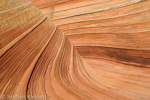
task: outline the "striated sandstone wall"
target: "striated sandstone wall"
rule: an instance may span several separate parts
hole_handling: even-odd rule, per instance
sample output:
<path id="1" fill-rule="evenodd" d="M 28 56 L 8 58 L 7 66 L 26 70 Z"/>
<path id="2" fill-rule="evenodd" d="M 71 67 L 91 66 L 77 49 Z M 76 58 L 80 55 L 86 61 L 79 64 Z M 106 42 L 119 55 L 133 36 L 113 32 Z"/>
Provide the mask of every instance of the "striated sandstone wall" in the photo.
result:
<path id="1" fill-rule="evenodd" d="M 13 99 L 20 100 L 22 99 L 27 100 L 37 100 L 40 98 L 33 98 L 30 96 L 49 96 L 39 100 L 150 100 L 150 27 L 150 12 L 149 8 L 150 0 L 108 0 L 104 1 L 100 0 L 30 0 L 31 2 L 27 0 L 1 0 L 0 3 L 0 75 L 0 95 L 1 99 L 9 100 Z M 14 99 L 9 97 L 9 95 L 14 96 Z"/>

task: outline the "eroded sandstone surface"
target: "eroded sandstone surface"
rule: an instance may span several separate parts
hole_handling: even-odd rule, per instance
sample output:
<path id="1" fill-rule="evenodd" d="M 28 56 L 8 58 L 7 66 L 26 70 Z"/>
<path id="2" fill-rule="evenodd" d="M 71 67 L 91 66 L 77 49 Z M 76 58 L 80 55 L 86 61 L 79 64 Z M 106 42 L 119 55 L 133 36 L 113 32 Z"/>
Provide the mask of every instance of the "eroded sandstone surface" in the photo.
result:
<path id="1" fill-rule="evenodd" d="M 0 98 L 3 100 L 23 100 L 71 100 L 150 100 L 150 5 L 150 0 L 28 0 L 0 0 L 0 79 Z"/>

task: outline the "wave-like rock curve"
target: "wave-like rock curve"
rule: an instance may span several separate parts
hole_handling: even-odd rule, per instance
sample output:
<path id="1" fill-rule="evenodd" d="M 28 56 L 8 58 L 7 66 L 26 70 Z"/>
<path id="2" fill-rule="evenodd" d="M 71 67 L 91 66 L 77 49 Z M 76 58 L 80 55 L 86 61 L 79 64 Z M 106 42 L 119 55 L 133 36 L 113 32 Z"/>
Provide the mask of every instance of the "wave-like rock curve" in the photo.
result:
<path id="1" fill-rule="evenodd" d="M 116 3 L 116 0 L 105 1 L 97 0 L 54 0 L 30 0 L 35 4 L 33 4 L 27 0 L 1 0 L 0 3 L 0 57 L 0 95 L 1 99 L 12 100 L 13 99 L 19 100 L 23 99 L 28 100 L 37 99 L 48 100 L 121 100 L 150 100 L 150 56 L 149 27 L 149 5 L 148 7 L 149 1 L 143 0 L 135 0 L 131 1 L 123 0 L 120 2 Z M 143 8 L 137 15 L 132 13 L 143 7 Z M 117 14 L 121 13 L 124 9 L 129 9 L 123 13 L 123 16 Z M 135 6 L 130 9 L 126 7 L 127 3 L 131 6 Z M 117 10 L 113 11 L 115 5 L 117 5 Z M 76 21 L 72 19 L 76 17 Z M 114 20 L 118 22 L 114 24 Z M 127 23 L 131 21 L 129 26 Z M 138 25 L 136 21 L 140 21 Z M 140 13 L 142 16 L 137 16 Z M 121 9 L 123 5 L 125 8 Z M 103 17 L 98 18 L 99 15 Z M 136 20 L 132 18 L 136 17 Z M 138 29 L 133 30 L 134 28 Z"/>

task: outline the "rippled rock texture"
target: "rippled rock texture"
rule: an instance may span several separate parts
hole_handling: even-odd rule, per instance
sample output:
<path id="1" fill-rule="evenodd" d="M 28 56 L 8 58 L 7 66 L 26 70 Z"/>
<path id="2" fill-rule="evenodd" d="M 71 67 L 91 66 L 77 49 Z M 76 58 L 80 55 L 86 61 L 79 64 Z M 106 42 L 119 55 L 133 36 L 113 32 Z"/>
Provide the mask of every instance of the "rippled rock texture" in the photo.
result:
<path id="1" fill-rule="evenodd" d="M 150 0 L 29 0 L 0 0 L 0 79 L 0 95 L 1 99 L 9 100 L 13 99 L 20 100 L 22 99 L 27 100 L 101 100 L 150 100 L 150 5 Z M 38 96 L 46 96 L 47 97 L 38 98 Z M 37 96 L 36 98 L 31 96 Z"/>

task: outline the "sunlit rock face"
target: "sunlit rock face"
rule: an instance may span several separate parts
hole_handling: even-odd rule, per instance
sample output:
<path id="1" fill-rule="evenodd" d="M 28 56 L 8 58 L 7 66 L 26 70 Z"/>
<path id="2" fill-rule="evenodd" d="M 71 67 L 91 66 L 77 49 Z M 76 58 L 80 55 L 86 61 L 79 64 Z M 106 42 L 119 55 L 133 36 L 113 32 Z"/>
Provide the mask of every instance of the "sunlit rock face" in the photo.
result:
<path id="1" fill-rule="evenodd" d="M 0 98 L 3 100 L 23 100 L 79 100 L 150 100 L 150 5 L 150 0 L 72 0 L 0 0 L 0 79 Z"/>

